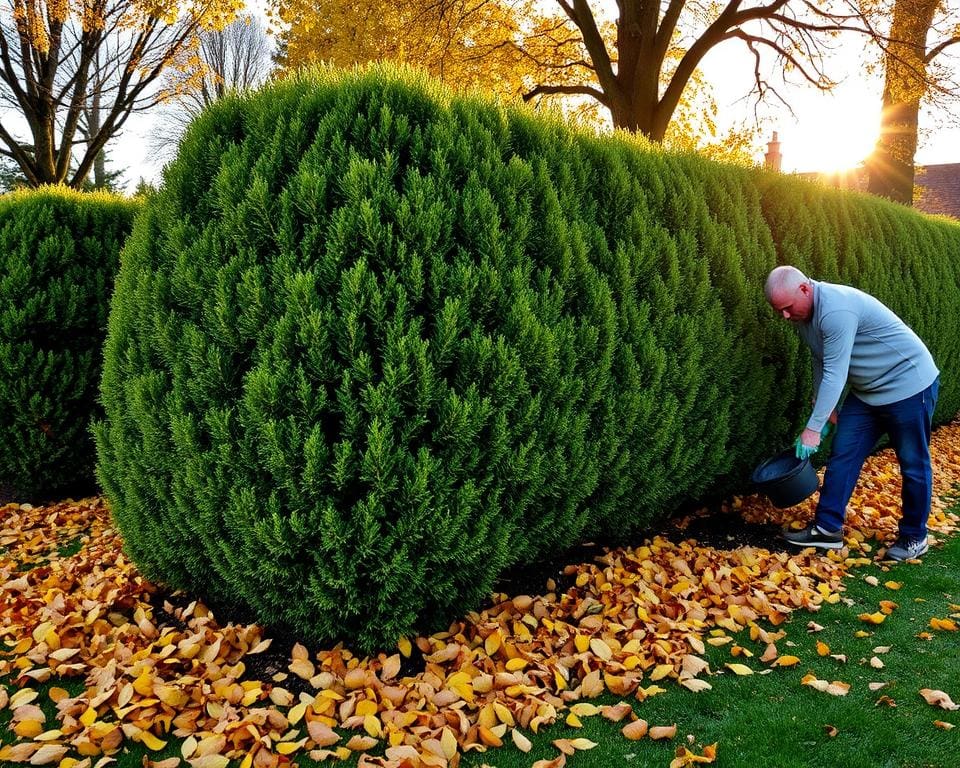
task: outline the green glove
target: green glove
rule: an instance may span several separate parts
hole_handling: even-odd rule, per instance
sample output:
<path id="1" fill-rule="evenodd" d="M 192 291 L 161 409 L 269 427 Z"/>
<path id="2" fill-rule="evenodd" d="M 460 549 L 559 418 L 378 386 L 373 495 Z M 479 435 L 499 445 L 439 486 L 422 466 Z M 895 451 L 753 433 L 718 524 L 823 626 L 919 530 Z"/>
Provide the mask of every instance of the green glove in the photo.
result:
<path id="1" fill-rule="evenodd" d="M 832 429 L 832 423 L 828 421 L 825 424 L 821 432 L 821 440 L 825 440 L 828 436 Z"/>
<path id="2" fill-rule="evenodd" d="M 798 459 L 805 460 L 810 458 L 813 454 L 817 452 L 819 446 L 805 446 L 801 441 L 800 437 L 798 437 L 795 442 L 795 454 Z"/>

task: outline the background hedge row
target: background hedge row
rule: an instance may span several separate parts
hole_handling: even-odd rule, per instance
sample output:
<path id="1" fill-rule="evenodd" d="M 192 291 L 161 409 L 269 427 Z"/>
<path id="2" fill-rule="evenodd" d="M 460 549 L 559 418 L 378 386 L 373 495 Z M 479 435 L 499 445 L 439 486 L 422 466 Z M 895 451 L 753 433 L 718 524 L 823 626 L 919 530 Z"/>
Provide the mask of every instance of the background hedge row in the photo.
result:
<path id="1" fill-rule="evenodd" d="M 109 302 L 123 241 L 130 231 L 139 203 L 106 194 L 82 194 L 62 188 L 49 188 L 38 191 L 21 191 L 0 196 L 0 497 L 20 501 L 72 491 L 93 491 L 95 448 L 89 431 L 92 417 L 99 414 L 97 404 Z"/>
<path id="2" fill-rule="evenodd" d="M 413 74 L 376 69 L 346 75 L 317 72 L 219 103 L 195 123 L 126 247 L 110 318 L 103 383 L 106 420 L 96 428 L 100 474 L 131 555 L 148 576 L 204 594 L 215 602 L 248 606 L 266 623 L 292 626 L 313 639 L 345 638 L 368 650 L 416 627 L 427 628 L 480 603 L 502 570 L 591 537 L 629 536 L 689 500 L 742 488 L 753 466 L 791 441 L 807 414 L 810 381 L 808 356 L 763 300 L 763 278 L 776 263 L 793 263 L 814 277 L 850 283 L 871 291 L 903 315 L 929 344 L 944 373 L 938 420 L 960 410 L 960 226 L 921 217 L 893 205 L 767 173 L 661 154 L 626 137 L 596 138 L 525 110 L 449 95 Z"/>

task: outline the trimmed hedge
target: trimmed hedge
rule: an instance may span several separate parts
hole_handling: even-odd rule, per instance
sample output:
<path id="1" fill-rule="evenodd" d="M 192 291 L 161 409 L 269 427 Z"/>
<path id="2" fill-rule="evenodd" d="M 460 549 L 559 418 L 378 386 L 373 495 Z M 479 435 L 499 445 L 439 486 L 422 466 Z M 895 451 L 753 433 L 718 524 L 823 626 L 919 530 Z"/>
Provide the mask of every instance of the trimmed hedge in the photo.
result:
<path id="1" fill-rule="evenodd" d="M 126 246 L 111 313 L 103 381 L 106 420 L 96 428 L 100 475 L 131 556 L 148 576 L 250 609 L 265 623 L 291 626 L 315 640 L 345 638 L 367 651 L 415 628 L 428 628 L 481 602 L 502 570 L 593 536 L 626 537 L 689 500 L 742 487 L 753 466 L 793 438 L 809 400 L 809 365 L 791 329 L 765 306 L 761 284 L 779 257 L 818 275 L 872 287 L 873 271 L 907 263 L 918 281 L 891 283 L 899 308 L 911 306 L 945 373 L 939 415 L 957 412 L 960 331 L 926 313 L 960 315 L 960 227 L 932 222 L 892 205 L 819 191 L 803 182 L 656 152 L 627 137 L 595 138 L 520 108 L 505 109 L 479 98 L 453 97 L 416 75 L 377 68 L 351 74 L 315 72 L 220 102 L 195 122 Z M 909 253 L 899 246 L 901 232 L 910 232 Z"/>
<path id="2" fill-rule="evenodd" d="M 103 193 L 83 194 L 63 188 L 52 187 L 33 191 L 19 191 L 0 196 L 0 496 L 23 501 L 80 488 L 90 492 L 95 486 L 95 449 L 89 430 L 92 417 L 103 417 L 97 403 L 109 301 L 122 243 L 130 229 L 139 204 Z"/>

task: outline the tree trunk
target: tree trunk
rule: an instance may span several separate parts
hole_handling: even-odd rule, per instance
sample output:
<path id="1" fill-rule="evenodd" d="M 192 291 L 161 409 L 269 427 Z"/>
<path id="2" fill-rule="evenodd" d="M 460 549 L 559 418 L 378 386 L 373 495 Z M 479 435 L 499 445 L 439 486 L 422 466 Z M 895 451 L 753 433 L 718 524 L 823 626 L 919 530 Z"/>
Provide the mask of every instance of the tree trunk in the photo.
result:
<path id="1" fill-rule="evenodd" d="M 207 11 L 185 14 L 174 22 L 165 15 L 141 14 L 132 0 L 91 1 L 84 5 L 83 19 L 64 10 L 70 3 L 39 0 L 25 4 L 19 1 L 0 8 L 0 102 L 10 106 L 26 120 L 31 141 L 22 141 L 8 131 L 0 120 L 0 142 L 32 186 L 66 183 L 79 188 L 92 171 L 98 185 L 110 182 L 101 153 L 107 141 L 117 134 L 130 114 L 158 103 L 163 95 L 151 87 L 173 62 L 192 51 L 197 34 L 204 28 Z M 87 124 L 85 152 L 76 140 L 83 127 L 81 116 L 90 111 L 93 93 L 97 93 L 93 131 Z M 222 0 L 212 0 L 202 8 L 232 14 L 232 6 Z M 95 82 L 88 81 L 94 57 L 108 66 L 97 68 Z M 70 168 L 79 157 L 76 169 Z"/>
<path id="2" fill-rule="evenodd" d="M 88 114 L 88 142 L 99 134 L 102 127 L 101 112 L 102 85 L 100 75 L 100 53 L 98 49 L 94 59 L 95 84 L 92 91 Z M 94 188 L 103 189 L 107 186 L 105 150 L 100 150 L 95 157 L 93 168 L 93 177 Z"/>
<path id="3" fill-rule="evenodd" d="M 921 100 L 926 90 L 926 39 L 940 0 L 896 0 L 890 34 L 892 40 L 886 55 L 882 113 L 879 137 L 873 153 L 867 161 L 868 192 L 908 205 L 912 205 L 914 180 L 914 158 L 917 146 L 918 119 Z"/>
<path id="4" fill-rule="evenodd" d="M 37 185 L 58 184 L 64 181 L 65 176 L 58 176 L 57 169 L 55 138 L 55 126 L 52 106 L 43 103 L 38 111 L 37 125 L 31 125 L 34 142 L 34 171 Z"/>
<path id="5" fill-rule="evenodd" d="M 618 60 L 615 78 L 616 84 L 615 93 L 610 93 L 610 89 L 605 89 L 610 100 L 610 109 L 612 121 L 615 128 L 639 134 L 656 142 L 662 142 L 667 125 L 659 126 L 657 119 L 660 113 L 660 74 L 662 65 L 657 45 L 658 18 L 659 4 L 649 2 L 627 2 L 621 4 L 617 25 L 616 47 Z"/>
<path id="6" fill-rule="evenodd" d="M 889 99 L 885 88 L 880 136 L 873 152 L 867 161 L 868 187 L 869 192 L 906 205 L 912 205 L 915 171 L 914 158 L 917 146 L 919 100 L 897 103 Z"/>

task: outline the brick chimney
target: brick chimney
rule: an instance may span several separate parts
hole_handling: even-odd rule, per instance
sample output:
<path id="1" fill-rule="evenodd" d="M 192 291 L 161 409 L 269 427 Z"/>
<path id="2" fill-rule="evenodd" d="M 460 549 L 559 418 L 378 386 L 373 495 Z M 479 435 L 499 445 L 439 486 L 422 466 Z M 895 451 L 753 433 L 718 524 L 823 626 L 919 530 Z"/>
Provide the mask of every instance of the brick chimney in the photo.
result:
<path id="1" fill-rule="evenodd" d="M 768 149 L 765 155 L 764 166 L 775 171 L 780 172 L 782 157 L 780 150 L 780 143 L 778 139 L 778 134 L 775 130 L 772 135 L 772 140 L 768 142 Z"/>

